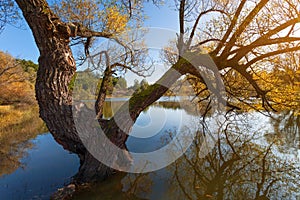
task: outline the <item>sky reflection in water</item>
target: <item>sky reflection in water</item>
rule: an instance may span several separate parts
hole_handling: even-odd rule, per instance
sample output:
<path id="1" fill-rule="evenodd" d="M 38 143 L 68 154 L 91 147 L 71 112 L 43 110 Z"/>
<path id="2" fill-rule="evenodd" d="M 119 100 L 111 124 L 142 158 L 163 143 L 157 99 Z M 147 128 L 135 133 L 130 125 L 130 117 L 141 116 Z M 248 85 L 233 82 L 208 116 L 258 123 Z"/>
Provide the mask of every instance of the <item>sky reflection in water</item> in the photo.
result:
<path id="1" fill-rule="evenodd" d="M 84 199 L 88 198 L 97 199 L 137 199 L 141 198 L 153 199 L 238 199 L 245 197 L 252 199 L 265 196 L 274 199 L 299 199 L 299 185 L 292 182 L 299 179 L 299 127 L 298 118 L 287 112 L 278 115 L 277 122 L 256 113 L 248 114 L 242 117 L 248 124 L 243 124 L 243 120 L 239 120 L 239 125 L 235 124 L 236 128 L 221 130 L 228 133 L 227 138 L 223 135 L 219 138 L 222 144 L 211 152 L 210 159 L 198 159 L 197 154 L 197 143 L 202 141 L 201 136 L 195 140 L 195 144 L 188 150 L 187 154 L 168 167 L 155 172 L 144 174 L 127 174 L 121 173 L 116 175 L 106 182 L 101 183 L 88 191 L 84 191 L 77 194 L 74 199 Z M 11 174 L 0 177 L 0 199 L 48 199 L 53 192 L 68 182 L 78 169 L 79 161 L 76 155 L 70 154 L 55 142 L 50 134 L 42 134 L 32 141 L 34 148 L 27 150 L 27 154 L 20 160 L 24 167 L 20 167 Z M 142 113 L 132 131 L 132 135 L 138 136 L 143 127 L 147 127 L 143 133 L 146 138 L 129 137 L 127 143 L 128 149 L 134 152 L 148 152 L 162 147 L 170 140 L 169 133 L 180 128 L 188 128 L 190 123 L 196 123 L 190 119 L 195 118 L 184 110 L 174 104 L 165 105 L 166 109 L 161 104 L 152 106 Z M 237 154 L 244 156 L 244 159 L 238 159 L 227 140 L 228 138 L 235 139 L 234 148 Z M 243 138 L 239 135 L 252 135 L 256 136 L 247 143 L 243 143 Z M 263 171 L 262 162 L 266 156 L 265 167 L 265 181 L 261 177 Z M 245 165 L 244 169 L 236 172 L 238 168 L 243 166 L 244 161 L 248 161 L 252 159 L 253 163 Z M 268 145 L 272 143 L 276 139 L 271 151 L 267 153 Z M 276 178 L 280 179 L 267 189 L 268 185 Z M 221 165 L 227 162 L 228 166 Z M 215 177 L 224 177 L 219 180 Z M 153 130 L 157 133 L 153 136 Z M 112 112 L 108 110 L 106 114 Z"/>

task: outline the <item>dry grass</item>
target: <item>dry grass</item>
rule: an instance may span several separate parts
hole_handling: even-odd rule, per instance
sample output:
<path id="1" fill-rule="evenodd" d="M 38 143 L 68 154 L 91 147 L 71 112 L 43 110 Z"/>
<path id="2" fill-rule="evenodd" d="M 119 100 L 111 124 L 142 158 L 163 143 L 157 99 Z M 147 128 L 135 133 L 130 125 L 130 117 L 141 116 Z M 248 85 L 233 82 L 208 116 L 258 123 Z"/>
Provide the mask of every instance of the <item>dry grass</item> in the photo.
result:
<path id="1" fill-rule="evenodd" d="M 16 135 L 21 136 L 21 134 L 37 134 L 43 126 L 43 122 L 42 121 L 38 116 L 39 116 L 38 112 L 38 108 L 35 106 L 16 107 L 14 106 L 0 106 L 0 139 L 8 135 Z"/>

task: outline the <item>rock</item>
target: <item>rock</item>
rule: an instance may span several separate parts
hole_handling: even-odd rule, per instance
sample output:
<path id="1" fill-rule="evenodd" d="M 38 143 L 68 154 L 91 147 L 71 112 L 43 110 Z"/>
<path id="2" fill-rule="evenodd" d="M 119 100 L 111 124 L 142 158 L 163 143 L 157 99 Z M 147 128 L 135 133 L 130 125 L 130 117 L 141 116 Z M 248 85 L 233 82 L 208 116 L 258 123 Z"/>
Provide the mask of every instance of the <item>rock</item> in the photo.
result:
<path id="1" fill-rule="evenodd" d="M 66 186 L 63 188 L 58 189 L 57 192 L 56 192 L 52 195 L 50 199 L 53 200 L 66 200 L 71 199 L 76 190 L 76 188 L 75 184 L 68 184 L 70 185 Z"/>

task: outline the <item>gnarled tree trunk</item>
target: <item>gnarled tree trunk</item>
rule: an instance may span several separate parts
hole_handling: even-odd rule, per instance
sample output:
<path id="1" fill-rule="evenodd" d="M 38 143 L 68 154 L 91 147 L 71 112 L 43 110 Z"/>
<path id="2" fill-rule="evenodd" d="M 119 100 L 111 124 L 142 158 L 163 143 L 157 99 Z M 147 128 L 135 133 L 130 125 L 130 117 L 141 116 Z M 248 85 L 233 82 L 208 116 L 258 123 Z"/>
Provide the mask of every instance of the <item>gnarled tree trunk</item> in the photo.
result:
<path id="1" fill-rule="evenodd" d="M 79 137 L 75 127 L 72 111 L 72 97 L 69 88 L 69 84 L 76 70 L 76 65 L 69 45 L 71 33 L 67 26 L 59 20 L 50 10 L 46 1 L 42 0 L 16 0 L 33 34 L 40 53 L 36 84 L 36 96 L 40 110 L 40 116 L 45 122 L 49 130 L 57 142 L 66 149 L 78 155 L 80 159 L 81 165 L 78 173 L 75 177 L 77 182 L 86 182 L 105 178 L 112 170 L 104 166 L 97 160 L 91 156 L 82 143 Z"/>
<path id="2" fill-rule="evenodd" d="M 78 155 L 81 163 L 79 171 L 74 179 L 77 183 L 98 181 L 103 179 L 113 172 L 114 170 L 104 165 L 92 156 L 83 144 L 76 129 L 72 111 L 72 96 L 69 89 L 69 84 L 76 71 L 76 65 L 69 45 L 70 37 L 74 37 L 79 30 L 70 28 L 69 24 L 63 23 L 50 9 L 45 0 L 16 0 L 33 34 L 40 53 L 39 62 L 39 66 L 36 83 L 36 96 L 40 109 L 40 116 L 46 123 L 49 130 L 57 142 L 66 149 Z M 145 91 L 132 97 L 129 102 L 129 111 L 124 113 L 122 108 L 111 120 L 100 123 L 104 131 L 111 141 L 117 146 L 122 149 L 126 149 L 125 143 L 128 136 L 126 133 L 128 133 L 139 115 L 144 109 L 163 95 L 167 90 L 169 85 L 173 83 L 180 77 L 180 73 L 171 73 L 175 69 L 179 71 L 183 69 L 179 63 L 175 66 L 160 79 L 157 84 L 151 86 Z M 84 125 L 89 126 L 92 120 Z M 127 118 L 129 112 L 131 119 Z M 122 122 L 117 124 L 116 120 Z"/>

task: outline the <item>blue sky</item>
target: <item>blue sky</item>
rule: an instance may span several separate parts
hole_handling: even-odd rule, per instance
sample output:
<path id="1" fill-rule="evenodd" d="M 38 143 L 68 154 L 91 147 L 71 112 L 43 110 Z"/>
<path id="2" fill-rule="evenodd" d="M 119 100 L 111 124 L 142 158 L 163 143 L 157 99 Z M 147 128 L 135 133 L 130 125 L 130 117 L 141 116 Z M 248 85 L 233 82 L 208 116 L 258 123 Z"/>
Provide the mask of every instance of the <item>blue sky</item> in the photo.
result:
<path id="1" fill-rule="evenodd" d="M 24 28 L 20 29 L 12 26 L 10 25 L 6 26 L 5 30 L 0 34 L 0 50 L 8 53 L 15 57 L 34 61 L 36 64 L 38 59 L 39 53 L 34 41 L 32 34 L 27 25 L 28 24 L 23 24 Z"/>
<path id="2" fill-rule="evenodd" d="M 17 58 L 31 60 L 36 63 L 38 62 L 39 52 L 34 41 L 32 34 L 27 24 L 25 22 L 22 29 L 14 27 L 10 25 L 6 26 L 5 30 L 0 34 L 0 50 L 8 53 Z M 168 1 L 164 6 L 158 7 L 150 3 L 146 3 L 145 9 L 145 13 L 149 18 L 144 22 L 146 27 L 153 27 L 165 29 L 169 29 L 170 32 L 174 32 L 177 31 L 179 26 L 178 21 L 178 14 L 175 10 L 175 7 Z M 150 77 L 148 81 L 151 82 L 155 81 L 163 72 L 165 70 L 156 70 L 156 74 L 153 74 L 152 78 Z M 132 84 L 134 79 L 141 79 L 131 74 L 129 74 L 126 76 L 129 82 L 127 83 L 130 85 Z M 153 38 L 160 42 L 164 43 L 158 39 L 164 40 L 162 36 L 162 38 Z M 167 42 L 165 40 L 165 45 Z"/>
<path id="3" fill-rule="evenodd" d="M 14 27 L 10 25 L 6 26 L 5 30 L 0 34 L 0 50 L 9 53 L 15 57 L 27 59 L 37 62 L 38 60 L 39 53 L 34 41 L 34 39 L 30 30 L 25 22 L 22 29 Z M 178 29 L 178 18 L 177 14 L 174 10 L 174 5 L 171 9 L 169 6 L 169 3 L 159 8 L 147 2 L 145 9 L 146 14 L 150 17 L 145 22 L 145 26 L 153 27 L 166 28 L 174 30 Z"/>

